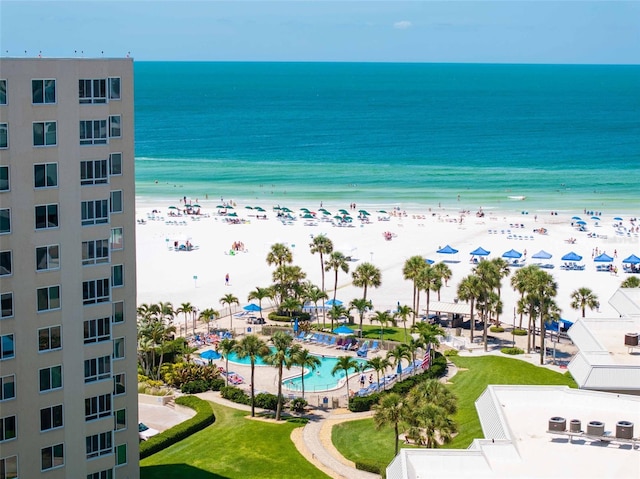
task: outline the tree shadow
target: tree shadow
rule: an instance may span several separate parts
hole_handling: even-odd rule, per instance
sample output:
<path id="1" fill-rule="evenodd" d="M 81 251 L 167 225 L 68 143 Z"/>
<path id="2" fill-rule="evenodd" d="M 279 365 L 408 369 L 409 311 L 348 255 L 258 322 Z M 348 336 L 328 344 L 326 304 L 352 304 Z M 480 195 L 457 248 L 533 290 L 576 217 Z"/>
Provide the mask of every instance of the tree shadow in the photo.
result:
<path id="1" fill-rule="evenodd" d="M 149 466 L 140 466 L 140 479 L 161 479 L 179 477 L 187 477 L 190 479 L 230 479 L 226 476 L 223 476 L 218 474 L 200 469 L 187 464 L 182 463 L 180 464 L 172 464 Z"/>

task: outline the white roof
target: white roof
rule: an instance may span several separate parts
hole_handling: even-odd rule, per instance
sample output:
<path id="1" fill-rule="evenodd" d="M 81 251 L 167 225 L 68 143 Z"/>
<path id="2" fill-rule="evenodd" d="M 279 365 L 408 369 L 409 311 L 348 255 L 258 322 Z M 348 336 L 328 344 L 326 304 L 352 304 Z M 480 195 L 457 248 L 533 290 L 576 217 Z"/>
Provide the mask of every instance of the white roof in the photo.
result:
<path id="1" fill-rule="evenodd" d="M 640 316 L 640 288 L 619 288 L 612 296 L 609 301 L 609 304 L 622 316 Z"/>
<path id="2" fill-rule="evenodd" d="M 429 301 L 429 313 L 442 312 L 464 315 L 470 315 L 470 305 L 465 302 L 457 302 L 459 303 L 436 301 Z"/>
<path id="3" fill-rule="evenodd" d="M 634 437 L 640 436 L 640 397 L 636 396 L 571 389 L 565 386 L 489 386 L 476 403 L 485 439 L 476 439 L 468 450 L 433 449 L 403 449 L 386 470 L 388 479 L 451 478 L 573 478 L 617 478 L 640 477 L 640 451 L 614 442 L 605 446 L 590 440 L 577 439 L 571 442 L 565 437 L 546 433 L 550 417 L 560 416 L 567 419 L 567 429 L 571 419 L 580 419 L 584 430 L 589 421 L 597 420 L 605 423 L 605 430 L 615 432 L 617 422 L 623 420 L 633 422 L 635 426 Z"/>

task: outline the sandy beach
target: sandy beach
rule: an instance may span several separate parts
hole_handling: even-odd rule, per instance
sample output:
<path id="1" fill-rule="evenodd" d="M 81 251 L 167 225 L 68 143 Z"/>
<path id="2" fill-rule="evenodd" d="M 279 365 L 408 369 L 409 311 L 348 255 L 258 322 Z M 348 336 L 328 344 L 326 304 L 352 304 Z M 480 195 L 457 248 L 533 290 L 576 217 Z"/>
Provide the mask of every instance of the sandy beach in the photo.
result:
<path id="1" fill-rule="evenodd" d="M 325 235 L 331 239 L 336 249 L 351 257 L 350 272 L 363 261 L 372 263 L 382 271 L 382 285 L 368 293 L 376 310 L 394 309 L 398 303 L 411 305 L 412 299 L 412 283 L 403 279 L 402 270 L 405 260 L 416 254 L 437 262 L 446 260 L 454 275 L 441 293 L 441 301 L 454 301 L 458 282 L 472 271 L 470 252 L 481 246 L 490 252 L 489 259 L 512 249 L 519 251 L 528 264 L 538 262 L 554 264 L 554 269 L 548 269 L 559 285 L 557 300 L 565 320 L 574 321 L 581 314 L 570 307 L 570 294 L 579 287 L 590 287 L 600 299 L 599 311 L 587 311 L 587 315 L 605 317 L 618 315 L 607 301 L 628 274 L 623 271 L 622 259 L 632 254 L 640 255 L 638 224 L 633 215 L 597 211 L 600 220 L 591 219 L 593 212 L 526 212 L 526 201 L 521 201 L 524 214 L 506 214 L 487 210 L 481 218 L 476 211 L 463 212 L 450 209 L 403 210 L 391 205 L 358 205 L 354 211 L 349 204 L 323 204 L 333 215 L 344 208 L 355 218 L 350 226 L 339 227 L 328 221 L 304 220 L 300 208 L 313 205 L 286 204 L 295 220 L 280 222 L 273 205 L 261 204 L 266 212 L 257 212 L 240 201 L 226 213 L 236 213 L 233 219 L 223 215 L 218 201 L 198 199 L 200 215 L 178 215 L 183 203 L 138 198 L 136 205 L 137 219 L 137 274 L 138 304 L 170 300 L 176 307 L 188 301 L 199 310 L 213 307 L 221 312 L 220 327 L 228 326 L 228 309 L 220 304 L 220 298 L 229 292 L 239 298 L 241 307 L 247 304 L 247 295 L 252 289 L 272 285 L 272 268 L 266 264 L 266 256 L 272 244 L 280 242 L 289 246 L 293 253 L 293 264 L 300 266 L 314 284 L 321 285 L 320 258 L 310 253 L 309 244 L 315 235 Z M 362 290 L 351 285 L 351 275 L 340 272 L 338 279 L 337 298 L 346 304 L 362 295 Z M 508 278 L 503 280 L 502 297 L 504 304 L 503 323 L 512 324 L 517 295 L 510 286 Z M 572 251 L 583 257 L 584 270 L 576 271 L 563 270 L 561 257 Z M 599 271 L 593 257 L 603 251 L 613 258 L 612 266 L 618 270 L 617 274 Z M 334 281 L 333 272 L 328 272 L 325 278 L 327 292 L 331 298 Z M 530 257 L 542 249 L 554 256 L 547 260 L 536 260 Z M 356 218 L 360 209 L 370 212 L 369 223 L 363 223 Z M 437 250 L 448 245 L 458 250 L 457 254 L 438 254 Z M 579 231 L 574 216 L 586 221 L 585 231 Z M 232 252 L 234 243 L 241 243 L 244 251 Z M 193 247 L 190 251 L 179 250 L 188 243 Z M 317 216 L 322 217 L 319 205 L 315 205 Z M 273 306 L 267 299 L 262 306 Z M 246 326 L 234 321 L 234 326 Z"/>

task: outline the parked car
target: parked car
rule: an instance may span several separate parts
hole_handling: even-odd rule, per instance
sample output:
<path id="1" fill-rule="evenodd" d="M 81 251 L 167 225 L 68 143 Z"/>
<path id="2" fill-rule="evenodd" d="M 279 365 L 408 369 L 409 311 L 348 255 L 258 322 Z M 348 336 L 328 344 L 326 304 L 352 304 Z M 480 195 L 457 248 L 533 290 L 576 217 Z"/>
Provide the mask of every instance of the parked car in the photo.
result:
<path id="1" fill-rule="evenodd" d="M 264 318 L 258 317 L 252 317 L 254 316 L 247 318 L 247 323 L 252 324 L 265 324 L 265 322 Z"/>
<path id="2" fill-rule="evenodd" d="M 149 427 L 143 423 L 139 423 L 139 439 L 142 441 L 148 440 L 149 438 L 158 434 L 159 434 L 159 431 L 155 429 Z"/>

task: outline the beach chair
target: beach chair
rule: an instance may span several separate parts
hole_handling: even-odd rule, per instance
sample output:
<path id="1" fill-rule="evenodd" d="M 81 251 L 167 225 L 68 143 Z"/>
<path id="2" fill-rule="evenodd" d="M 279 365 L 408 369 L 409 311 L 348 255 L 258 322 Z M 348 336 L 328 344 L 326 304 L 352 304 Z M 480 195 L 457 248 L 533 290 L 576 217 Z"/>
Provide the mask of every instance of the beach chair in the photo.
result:
<path id="1" fill-rule="evenodd" d="M 335 336 L 331 336 L 333 337 L 330 337 L 326 344 L 327 347 L 335 347 L 337 341 L 337 337 Z"/>
<path id="2" fill-rule="evenodd" d="M 368 347 L 369 343 L 368 341 L 365 341 L 362 345 L 357 351 L 357 356 L 360 357 L 366 357 L 368 352 L 369 346 Z"/>
<path id="3" fill-rule="evenodd" d="M 346 339 L 342 338 L 343 337 L 337 339 L 337 342 L 335 346 L 336 349 L 341 349 L 344 344 L 345 340 Z"/>
<path id="4" fill-rule="evenodd" d="M 370 349 L 371 352 L 375 352 L 379 351 L 379 347 L 378 342 L 377 340 L 374 340 Z"/>

